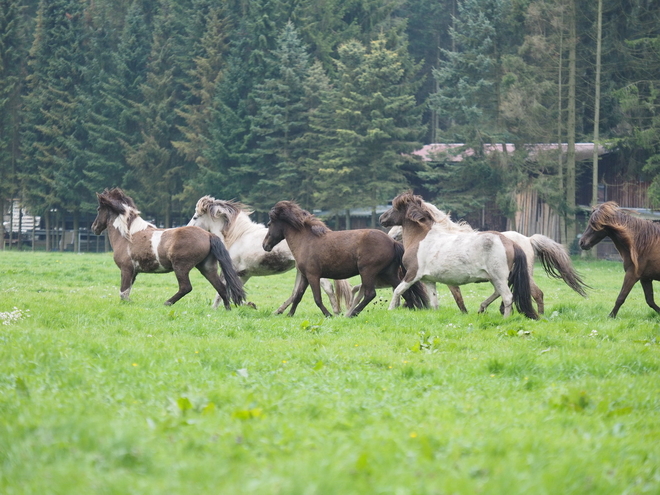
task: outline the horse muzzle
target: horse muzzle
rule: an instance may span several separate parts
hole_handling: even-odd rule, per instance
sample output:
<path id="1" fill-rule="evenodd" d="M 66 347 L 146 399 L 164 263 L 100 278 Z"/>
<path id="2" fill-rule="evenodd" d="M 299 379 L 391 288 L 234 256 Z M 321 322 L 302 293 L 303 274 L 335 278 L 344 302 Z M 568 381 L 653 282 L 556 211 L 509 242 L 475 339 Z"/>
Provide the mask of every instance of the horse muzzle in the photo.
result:
<path id="1" fill-rule="evenodd" d="M 271 252 L 274 246 L 271 244 L 269 236 L 268 237 L 267 235 L 262 244 L 262 248 L 267 252 Z"/>
<path id="2" fill-rule="evenodd" d="M 583 250 L 590 250 L 593 246 L 593 245 L 587 242 L 584 237 L 582 239 L 581 237 L 578 243 L 579 247 Z"/>

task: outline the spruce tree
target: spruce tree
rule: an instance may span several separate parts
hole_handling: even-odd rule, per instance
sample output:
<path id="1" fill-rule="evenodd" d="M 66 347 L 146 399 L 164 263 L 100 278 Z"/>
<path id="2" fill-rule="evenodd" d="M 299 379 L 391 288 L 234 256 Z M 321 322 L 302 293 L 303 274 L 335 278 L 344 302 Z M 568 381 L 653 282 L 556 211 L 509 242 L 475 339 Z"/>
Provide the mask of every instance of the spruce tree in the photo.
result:
<path id="1" fill-rule="evenodd" d="M 23 151 L 21 173 L 27 197 L 35 212 L 46 212 L 52 208 L 72 212 L 78 211 L 86 191 L 82 180 L 84 163 L 83 149 L 86 137 L 83 121 L 86 116 L 83 95 L 85 58 L 85 37 L 84 12 L 82 4 L 73 0 L 43 0 L 40 4 L 34 42 L 30 51 L 27 95 L 25 99 L 25 119 L 22 136 Z"/>
<path id="2" fill-rule="evenodd" d="M 423 109 L 416 104 L 414 95 L 419 81 L 416 76 L 416 67 L 408 58 L 405 42 L 389 49 L 385 35 L 371 42 L 369 51 L 361 43 L 354 41 L 341 46 L 339 52 L 337 89 L 339 94 L 335 111 L 332 135 L 334 145 L 320 156 L 323 163 L 318 187 L 321 206 L 334 209 L 341 209 L 354 206 L 369 206 L 375 209 L 377 205 L 385 203 L 408 185 L 403 168 L 407 160 L 406 156 L 417 147 L 426 129 L 421 120 Z"/>
<path id="3" fill-rule="evenodd" d="M 26 52 L 24 44 L 26 32 L 22 14 L 23 9 L 20 3 L 12 0 L 0 0 L 0 216 L 4 215 L 4 211 L 10 200 L 17 196 L 19 192 L 19 186 L 17 176 L 17 165 L 19 154 L 20 138 L 19 134 L 20 120 L 21 92 L 23 81 L 24 62 Z M 0 239 L 4 239 L 4 227 L 0 224 Z M 4 241 L 1 248 L 4 249 Z"/>

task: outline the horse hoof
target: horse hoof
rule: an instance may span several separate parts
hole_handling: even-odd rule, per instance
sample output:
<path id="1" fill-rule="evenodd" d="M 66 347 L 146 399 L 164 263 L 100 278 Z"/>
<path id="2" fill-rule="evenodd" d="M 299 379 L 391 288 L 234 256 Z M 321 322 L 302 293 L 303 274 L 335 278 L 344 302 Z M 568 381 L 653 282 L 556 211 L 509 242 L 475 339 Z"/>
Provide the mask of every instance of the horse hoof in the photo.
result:
<path id="1" fill-rule="evenodd" d="M 252 302 L 246 302 L 245 305 L 251 308 L 256 310 L 257 308 L 256 304 Z"/>

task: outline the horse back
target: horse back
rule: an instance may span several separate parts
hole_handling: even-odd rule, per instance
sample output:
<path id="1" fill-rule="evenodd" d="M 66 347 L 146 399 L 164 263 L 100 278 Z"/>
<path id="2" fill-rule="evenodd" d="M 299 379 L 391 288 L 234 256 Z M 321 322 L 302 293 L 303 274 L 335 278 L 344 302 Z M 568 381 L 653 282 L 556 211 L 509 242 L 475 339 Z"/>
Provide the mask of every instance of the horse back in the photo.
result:
<path id="1" fill-rule="evenodd" d="M 319 273 L 322 278 L 343 279 L 358 275 L 363 267 L 369 266 L 378 272 L 391 264 L 395 257 L 395 241 L 382 231 L 374 229 L 358 229 L 345 231 L 329 231 L 322 235 L 309 238 L 305 245 L 302 255 L 297 257 L 297 263 L 301 266 Z"/>

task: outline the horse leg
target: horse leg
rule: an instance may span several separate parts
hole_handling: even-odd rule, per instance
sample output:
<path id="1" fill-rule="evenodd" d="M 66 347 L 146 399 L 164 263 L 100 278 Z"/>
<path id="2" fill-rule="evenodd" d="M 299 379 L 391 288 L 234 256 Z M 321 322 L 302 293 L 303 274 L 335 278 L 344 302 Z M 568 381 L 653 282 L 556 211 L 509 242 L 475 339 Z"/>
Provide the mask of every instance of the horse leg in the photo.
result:
<path id="1" fill-rule="evenodd" d="M 459 309 L 463 313 L 468 313 L 467 309 L 465 306 L 460 287 L 456 286 L 448 286 L 449 289 Z M 435 283 L 434 285 L 435 301 L 435 305 L 434 309 L 437 309 L 437 294 L 435 291 Z"/>
<path id="2" fill-rule="evenodd" d="M 480 304 L 480 309 L 479 307 L 478 313 L 484 313 L 489 305 L 498 298 L 499 298 L 499 294 L 496 289 L 496 291 L 495 292 Z M 502 313 L 503 312 L 503 308 L 501 308 Z"/>
<path id="3" fill-rule="evenodd" d="M 325 292 L 328 296 L 331 305 L 333 309 L 333 314 L 338 315 L 341 311 L 339 300 L 335 293 L 334 288 L 332 281 L 328 279 L 322 278 L 320 281 L 320 285 Z"/>
<path id="4" fill-rule="evenodd" d="M 230 310 L 231 308 L 230 302 L 225 284 L 218 272 L 217 263 L 209 263 L 205 262 L 197 266 L 198 269 L 214 288 L 217 293 L 212 308 L 217 309 L 221 299 L 223 302 L 226 310 Z"/>
<path id="5" fill-rule="evenodd" d="M 349 309 L 347 310 L 346 315 L 347 316 L 352 313 L 355 309 L 364 296 L 364 292 L 362 284 L 358 284 L 352 288 L 353 298 Z"/>
<path id="6" fill-rule="evenodd" d="M 361 286 L 358 295 L 362 294 L 361 299 L 360 297 L 356 298 L 350 310 L 346 313 L 346 317 L 354 317 L 358 315 L 376 296 L 375 281 L 375 277 L 368 274 L 367 275 L 361 274 Z"/>
<path id="7" fill-rule="evenodd" d="M 121 277 L 120 296 L 121 300 L 125 301 L 129 301 L 129 298 L 132 286 L 136 278 L 137 274 L 135 270 L 132 266 L 128 266 L 121 269 Z"/>
<path id="8" fill-rule="evenodd" d="M 189 275 L 190 269 L 193 267 L 187 267 L 175 266 L 174 269 L 177 280 L 179 284 L 179 290 L 169 299 L 163 304 L 167 305 L 167 306 L 175 304 L 181 298 L 192 291 L 192 286 L 190 282 Z"/>
<path id="9" fill-rule="evenodd" d="M 291 295 L 275 312 L 275 314 L 280 314 L 284 312 L 286 308 L 290 306 L 294 299 L 295 295 L 301 284 L 303 279 L 302 273 L 296 267 L 296 278 L 294 283 L 294 287 Z"/>
<path id="10" fill-rule="evenodd" d="M 614 307 L 609 315 L 610 318 L 615 318 L 621 306 L 625 301 L 628 295 L 632 289 L 634 285 L 639 279 L 634 273 L 634 268 L 631 268 L 631 270 L 626 272 L 623 283 L 622 288 L 616 300 Z"/>
<path id="11" fill-rule="evenodd" d="M 492 298 L 494 295 L 496 299 L 498 294 L 502 299 L 502 303 L 504 307 L 503 314 L 504 318 L 510 316 L 512 308 L 513 302 L 513 295 L 508 285 L 507 276 L 502 278 L 492 279 L 491 282 L 493 285 L 496 292 L 491 296 L 485 302 Z"/>
<path id="12" fill-rule="evenodd" d="M 332 315 L 327 309 L 324 305 L 322 300 L 320 282 L 320 277 L 315 275 L 307 278 L 312 291 L 315 303 L 326 317 L 331 317 Z"/>
<path id="13" fill-rule="evenodd" d="M 539 315 L 540 314 L 544 314 L 544 294 L 535 282 L 530 275 L 530 288 L 532 297 L 535 301 L 537 305 Z"/>
<path id="14" fill-rule="evenodd" d="M 436 283 L 434 282 L 424 282 L 424 285 L 429 296 L 430 305 L 433 310 L 437 310 L 439 307 L 437 292 Z M 450 286 L 450 290 L 452 289 Z M 460 291 L 459 296 L 460 298 Z M 453 290 L 452 293 L 453 295 Z"/>
<path id="15" fill-rule="evenodd" d="M 300 271 L 300 282 L 294 289 L 291 306 L 288 316 L 293 316 L 309 284 L 308 280 Z"/>
<path id="16" fill-rule="evenodd" d="M 644 279 L 646 280 L 641 280 L 641 284 L 644 292 L 646 301 L 648 305 L 657 312 L 660 312 L 660 307 L 657 306 L 654 300 L 654 296 L 652 284 L 652 280 L 648 279 Z"/>

